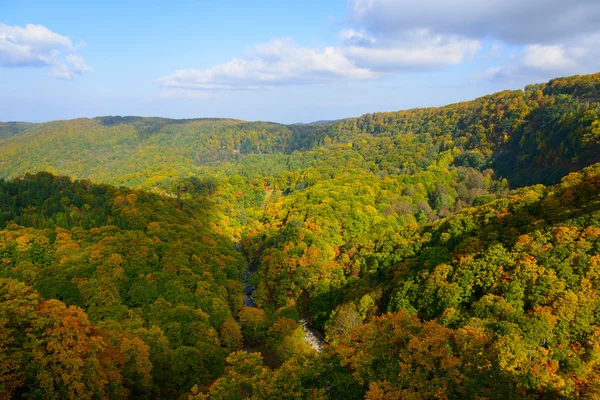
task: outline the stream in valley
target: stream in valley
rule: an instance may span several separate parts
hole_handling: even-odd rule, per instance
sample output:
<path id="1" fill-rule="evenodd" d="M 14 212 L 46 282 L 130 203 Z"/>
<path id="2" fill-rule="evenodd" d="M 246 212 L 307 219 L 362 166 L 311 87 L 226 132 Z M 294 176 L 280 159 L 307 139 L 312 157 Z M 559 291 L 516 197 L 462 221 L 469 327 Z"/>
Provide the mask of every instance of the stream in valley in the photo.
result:
<path id="1" fill-rule="evenodd" d="M 323 335 L 318 331 L 314 329 L 309 325 L 307 320 L 302 317 L 299 321 L 302 328 L 305 334 L 305 342 L 317 352 L 321 352 L 323 347 L 324 342 Z M 256 288 L 249 283 L 254 272 L 253 271 L 247 270 L 242 281 L 244 285 L 244 307 L 255 307 L 253 292 Z"/>

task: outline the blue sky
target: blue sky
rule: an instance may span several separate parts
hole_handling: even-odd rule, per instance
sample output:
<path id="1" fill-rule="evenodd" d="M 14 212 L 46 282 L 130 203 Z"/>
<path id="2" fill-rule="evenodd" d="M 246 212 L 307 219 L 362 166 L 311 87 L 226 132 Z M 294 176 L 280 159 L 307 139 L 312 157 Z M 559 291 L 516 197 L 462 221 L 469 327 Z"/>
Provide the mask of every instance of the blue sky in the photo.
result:
<path id="1" fill-rule="evenodd" d="M 490 0 L 483 2 L 468 0 L 413 0 L 231 1 L 105 1 L 100 2 L 1 0 L 0 5 L 0 121 L 42 121 L 104 115 L 137 115 L 181 118 L 204 117 L 223 117 L 291 123 L 356 116 L 368 112 L 447 104 L 564 75 L 591 73 L 600 69 L 600 2 L 591 0 Z"/>

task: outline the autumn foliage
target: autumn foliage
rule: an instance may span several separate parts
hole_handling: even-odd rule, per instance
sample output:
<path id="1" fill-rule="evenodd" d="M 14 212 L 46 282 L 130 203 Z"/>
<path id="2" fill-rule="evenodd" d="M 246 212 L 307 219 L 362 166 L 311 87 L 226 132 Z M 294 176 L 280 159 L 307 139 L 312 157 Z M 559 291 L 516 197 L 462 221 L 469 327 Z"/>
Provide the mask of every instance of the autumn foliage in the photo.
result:
<path id="1" fill-rule="evenodd" d="M 325 124 L 293 125 L 213 119 L 179 120 L 133 117 L 106 117 L 35 124 L 0 124 L 0 398 L 57 399 L 433 399 L 589 399 L 600 398 L 600 74 L 557 79 L 448 106 L 372 114 Z M 306 341 L 306 325 L 324 337 L 323 350 L 318 354 Z"/>

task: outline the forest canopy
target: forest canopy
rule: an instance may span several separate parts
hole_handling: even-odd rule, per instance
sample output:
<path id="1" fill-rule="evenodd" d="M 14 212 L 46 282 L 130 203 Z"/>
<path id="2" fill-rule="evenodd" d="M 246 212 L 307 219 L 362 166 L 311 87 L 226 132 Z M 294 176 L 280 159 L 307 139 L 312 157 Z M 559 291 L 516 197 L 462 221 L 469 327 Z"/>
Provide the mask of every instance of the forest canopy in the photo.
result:
<path id="1" fill-rule="evenodd" d="M 36 124 L 0 123 L 0 397 L 37 399 L 160 398 L 203 399 L 465 399 L 591 399 L 600 397 L 600 74 L 557 79 L 448 106 L 371 114 L 339 121 L 299 125 L 219 119 L 177 119 L 113 116 Z"/>

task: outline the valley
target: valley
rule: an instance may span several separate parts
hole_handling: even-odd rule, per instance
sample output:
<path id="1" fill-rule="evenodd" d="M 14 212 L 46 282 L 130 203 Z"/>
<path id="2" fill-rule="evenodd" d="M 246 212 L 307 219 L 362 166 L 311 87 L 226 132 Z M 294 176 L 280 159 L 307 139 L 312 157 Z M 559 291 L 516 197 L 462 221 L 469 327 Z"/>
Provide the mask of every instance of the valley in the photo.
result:
<path id="1" fill-rule="evenodd" d="M 343 120 L 293 125 L 223 119 L 177 119 L 134 117 L 101 117 L 33 124 L 0 124 L 0 395 L 10 398 L 47 398 L 316 399 L 469 398 L 492 399 L 540 399 L 595 398 L 600 395 L 600 83 L 599 73 L 557 79 L 448 106 L 371 114 Z"/>

